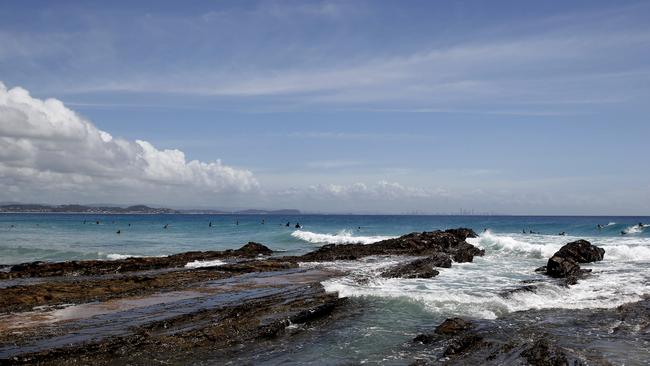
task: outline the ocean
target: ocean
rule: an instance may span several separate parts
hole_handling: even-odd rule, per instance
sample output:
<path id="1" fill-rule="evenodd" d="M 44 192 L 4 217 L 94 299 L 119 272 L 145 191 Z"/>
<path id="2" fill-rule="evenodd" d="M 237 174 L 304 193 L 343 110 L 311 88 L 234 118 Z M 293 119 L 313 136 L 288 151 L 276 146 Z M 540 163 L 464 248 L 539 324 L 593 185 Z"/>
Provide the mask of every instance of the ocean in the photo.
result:
<path id="1" fill-rule="evenodd" d="M 99 215 L 77 214 L 0 214 L 0 264 L 6 265 L 32 261 L 56 261 L 86 259 L 112 260 L 132 256 L 158 256 L 193 250 L 218 250 L 238 247 L 250 241 L 262 243 L 283 255 L 303 254 L 325 244 L 370 243 L 412 232 L 463 227 L 473 228 L 481 236 L 467 241 L 486 250 L 485 257 L 475 257 L 472 263 L 454 263 L 450 269 L 440 268 L 440 275 L 432 279 L 384 279 L 376 275 L 383 269 L 405 258 L 371 257 L 352 262 L 311 263 L 302 265 L 345 270 L 350 274 L 324 281 L 324 287 L 354 301 L 363 301 L 365 311 L 345 321 L 345 325 L 316 336 L 294 342 L 286 347 L 299 348 L 300 352 L 278 352 L 272 363 L 287 361 L 308 363 L 325 356 L 334 361 L 400 363 L 401 355 L 394 351 L 394 345 L 412 339 L 418 330 L 427 329 L 448 317 L 455 316 L 477 319 L 494 319 L 520 310 L 541 309 L 578 309 L 609 308 L 641 299 L 650 289 L 650 217 L 487 216 L 301 215 L 292 216 L 224 215 Z M 581 266 L 593 270 L 592 275 L 569 288 L 548 281 L 538 282 L 538 291 L 517 293 L 506 297 L 499 294 L 528 282 L 545 279 L 533 270 L 546 264 L 547 259 L 564 244 L 577 239 L 585 239 L 606 250 L 604 261 Z"/>

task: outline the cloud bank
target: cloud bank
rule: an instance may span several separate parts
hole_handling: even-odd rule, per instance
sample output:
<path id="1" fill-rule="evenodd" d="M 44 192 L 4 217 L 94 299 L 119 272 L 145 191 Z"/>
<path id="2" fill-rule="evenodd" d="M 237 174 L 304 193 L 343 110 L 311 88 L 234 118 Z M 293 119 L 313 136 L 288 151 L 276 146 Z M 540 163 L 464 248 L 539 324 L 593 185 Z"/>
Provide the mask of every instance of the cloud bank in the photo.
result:
<path id="1" fill-rule="evenodd" d="M 0 185 L 18 200 L 32 201 L 29 195 L 34 194 L 38 200 L 49 192 L 66 191 L 70 193 L 89 194 L 95 197 L 112 197 L 106 193 L 125 192 L 123 197 L 141 197 L 149 199 L 173 201 L 179 194 L 204 192 L 210 194 L 239 193 L 255 191 L 260 186 L 251 171 L 226 166 L 219 160 L 211 162 L 188 161 L 181 150 L 160 150 L 145 140 L 131 141 L 111 136 L 66 107 L 61 101 L 54 99 L 40 100 L 31 96 L 27 90 L 17 87 L 9 89 L 0 81 Z"/>

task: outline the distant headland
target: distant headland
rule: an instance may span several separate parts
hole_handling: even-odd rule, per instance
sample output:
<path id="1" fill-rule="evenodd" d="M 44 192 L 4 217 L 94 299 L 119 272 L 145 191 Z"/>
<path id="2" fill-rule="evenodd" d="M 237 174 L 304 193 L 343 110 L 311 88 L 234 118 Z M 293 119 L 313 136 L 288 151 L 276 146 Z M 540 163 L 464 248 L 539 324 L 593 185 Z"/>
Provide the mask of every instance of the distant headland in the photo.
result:
<path id="1" fill-rule="evenodd" d="M 156 207 L 151 207 L 144 205 L 134 205 L 126 207 L 112 206 L 101 206 L 72 204 L 58 205 L 32 204 L 25 204 L 14 203 L 8 204 L 0 205 L 0 213 L 78 213 L 101 214 L 219 214 L 258 215 L 290 215 L 301 214 L 300 210 L 292 209 L 271 210 L 251 209 L 233 211 L 206 209 L 182 209 L 184 210 Z"/>

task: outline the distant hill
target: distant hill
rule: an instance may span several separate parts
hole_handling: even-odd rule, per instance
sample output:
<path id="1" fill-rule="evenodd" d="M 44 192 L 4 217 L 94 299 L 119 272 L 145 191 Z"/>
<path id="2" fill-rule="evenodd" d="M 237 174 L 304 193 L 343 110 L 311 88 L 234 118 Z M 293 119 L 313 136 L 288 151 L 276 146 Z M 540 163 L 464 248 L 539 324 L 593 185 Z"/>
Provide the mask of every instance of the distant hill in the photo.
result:
<path id="1" fill-rule="evenodd" d="M 172 214 L 176 213 L 199 214 L 227 214 L 250 215 L 296 215 L 302 213 L 298 210 L 293 209 L 271 210 L 263 210 L 251 209 L 236 211 L 212 210 L 207 209 L 189 210 L 178 210 L 167 208 L 155 208 L 144 205 L 135 205 L 126 207 L 112 206 L 98 206 L 71 204 L 63 205 L 25 204 L 15 203 L 10 203 L 8 204 L 0 204 L 0 213 L 83 213 L 106 214 Z"/>
<path id="2" fill-rule="evenodd" d="M 107 214 L 158 214 L 179 213 L 179 211 L 166 208 L 154 208 L 143 205 L 130 206 L 125 208 L 119 207 L 100 207 L 80 205 L 75 204 L 61 205 L 22 204 L 10 204 L 0 206 L 0 212 L 11 213 L 84 213 Z"/>

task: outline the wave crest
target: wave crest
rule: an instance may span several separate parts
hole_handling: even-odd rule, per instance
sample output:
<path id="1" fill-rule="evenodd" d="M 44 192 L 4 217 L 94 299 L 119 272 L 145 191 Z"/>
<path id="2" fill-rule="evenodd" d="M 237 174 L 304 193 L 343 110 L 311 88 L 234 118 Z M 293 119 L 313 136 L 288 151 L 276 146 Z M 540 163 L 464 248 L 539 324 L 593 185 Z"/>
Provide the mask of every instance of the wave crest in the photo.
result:
<path id="1" fill-rule="evenodd" d="M 297 230 L 290 234 L 294 237 L 307 242 L 322 244 L 369 244 L 388 239 L 395 238 L 391 236 L 354 236 L 351 230 L 342 230 L 335 234 L 319 233 L 311 232 L 309 231 Z"/>

